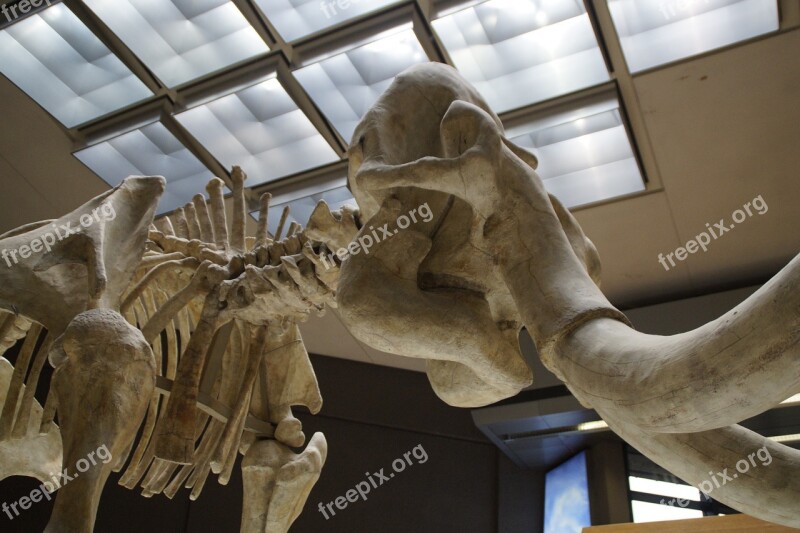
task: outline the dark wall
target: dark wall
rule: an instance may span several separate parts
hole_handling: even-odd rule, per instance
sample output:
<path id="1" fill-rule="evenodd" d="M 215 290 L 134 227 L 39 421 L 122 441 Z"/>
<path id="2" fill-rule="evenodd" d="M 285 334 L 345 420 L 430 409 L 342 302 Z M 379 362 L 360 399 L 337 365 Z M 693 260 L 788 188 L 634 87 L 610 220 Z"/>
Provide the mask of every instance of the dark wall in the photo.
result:
<path id="1" fill-rule="evenodd" d="M 493 533 L 525 530 L 498 527 L 499 485 L 507 486 L 506 477 L 515 475 L 516 466 L 503 463 L 496 448 L 475 428 L 468 410 L 449 407 L 436 397 L 423 374 L 330 358 L 311 356 L 325 403 L 320 415 L 300 414 L 308 438 L 316 431 L 324 431 L 330 448 L 324 473 L 312 492 L 303 513 L 292 529 L 292 533 L 319 532 L 462 532 Z M 182 532 L 238 532 L 241 509 L 241 482 L 238 465 L 229 486 L 221 487 L 212 474 L 199 500 L 191 503 L 185 490 L 170 501 L 162 495 L 147 499 L 116 484 L 116 475 L 106 484 L 95 531 L 120 533 L 149 531 Z M 393 473 L 392 462 L 417 447 L 417 456 L 428 455 L 425 461 L 409 455 L 412 464 L 370 492 L 366 501 L 358 500 L 325 519 L 317 507 L 334 501 L 354 487 L 383 468 L 386 477 Z M 12 521 L 0 513 L 0 532 L 34 532 L 43 530 L 52 505 L 41 501 Z M 40 484 L 29 478 L 12 478 L 0 482 L 0 502 L 14 502 Z M 540 496 L 530 483 L 516 486 L 517 502 L 534 504 Z M 520 512 L 516 505 L 505 505 L 507 513 Z M 527 497 L 517 491 L 532 491 Z"/>
<path id="2" fill-rule="evenodd" d="M 592 525 L 601 525 L 632 522 L 632 518 L 628 495 L 627 467 L 625 460 L 625 443 L 618 438 L 609 436 L 609 440 L 603 440 L 590 447 L 587 454 L 587 463 Z"/>
<path id="3" fill-rule="evenodd" d="M 541 470 L 535 471 L 521 469 L 503 454 L 498 453 L 498 533 L 539 533 L 543 532 L 544 512 L 544 478 L 545 472 Z"/>

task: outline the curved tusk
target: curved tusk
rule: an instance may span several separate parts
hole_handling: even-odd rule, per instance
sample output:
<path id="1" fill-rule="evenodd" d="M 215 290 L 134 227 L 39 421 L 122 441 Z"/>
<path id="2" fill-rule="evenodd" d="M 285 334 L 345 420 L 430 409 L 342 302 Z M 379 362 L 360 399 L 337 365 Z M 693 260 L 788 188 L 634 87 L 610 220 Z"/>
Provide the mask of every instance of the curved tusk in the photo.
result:
<path id="1" fill-rule="evenodd" d="M 664 468 L 721 502 L 742 512 L 763 520 L 800 529 L 800 515 L 797 511 L 797 496 L 800 492 L 800 451 L 772 441 L 739 425 L 697 433 L 679 434 L 647 434 L 615 419 L 598 408 L 598 413 L 608 422 L 611 429 L 639 451 Z"/>
<path id="2" fill-rule="evenodd" d="M 557 348 L 557 366 L 576 393 L 595 408 L 608 410 L 622 421 L 652 432 L 693 432 L 728 426 L 767 410 L 800 391 L 800 376 L 796 370 L 800 358 L 800 255 L 753 295 L 723 316 L 690 332 L 666 337 L 642 334 L 614 320 L 601 319 L 586 323 L 565 338 Z"/>

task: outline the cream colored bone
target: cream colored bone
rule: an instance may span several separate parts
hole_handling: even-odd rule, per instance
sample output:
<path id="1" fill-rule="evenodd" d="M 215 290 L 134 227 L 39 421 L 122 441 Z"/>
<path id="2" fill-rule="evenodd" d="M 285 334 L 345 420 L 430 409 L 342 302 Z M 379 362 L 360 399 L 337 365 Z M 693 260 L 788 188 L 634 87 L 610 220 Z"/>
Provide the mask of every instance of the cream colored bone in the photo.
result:
<path id="1" fill-rule="evenodd" d="M 8 438 L 0 442 L 0 480 L 13 475 L 21 475 L 34 477 L 43 482 L 50 480 L 55 472 L 61 471 L 62 459 L 62 448 L 61 435 L 56 425 L 50 422 L 47 427 L 47 431 L 40 433 L 39 429 L 43 410 L 40 404 L 34 400 L 31 406 L 31 412 L 25 434 L 20 437 Z M 0 408 L 6 404 L 6 394 L 14 369 L 10 362 L 4 358 L 0 357 Z"/>
<path id="2" fill-rule="evenodd" d="M 295 454 L 286 446 L 276 441 L 258 441 L 251 446 L 242 462 L 242 470 L 245 490 L 244 494 L 241 533 L 285 533 L 299 515 L 311 490 L 319 477 L 327 456 L 327 443 L 323 434 L 315 432 L 302 454 Z"/>
<path id="3" fill-rule="evenodd" d="M 167 364 L 175 370 L 164 386 L 169 389 L 169 399 L 158 408 L 151 403 L 144 442 L 135 449 L 131 469 L 122 479 L 129 488 L 141 481 L 146 497 L 162 492 L 171 498 L 182 484 L 191 489 L 191 499 L 199 497 L 210 471 L 219 474 L 219 483 L 227 484 L 238 451 L 246 452 L 259 437 L 252 432 L 253 415 L 257 416 L 256 427 L 265 434 L 299 448 L 305 440 L 299 421 L 291 415 L 290 405 L 308 405 L 315 413 L 321 404 L 318 387 L 295 323 L 334 301 L 334 293 L 322 278 L 329 279 L 306 250 L 322 244 L 311 242 L 296 223 L 284 239 L 267 238 L 266 220 L 259 225 L 259 239 L 244 239 L 244 172 L 235 168 L 232 229 L 226 232 L 227 217 L 222 199 L 222 182 L 214 179 L 208 186 L 210 201 L 199 197 L 170 223 L 160 223 L 151 228 L 149 249 L 124 301 L 126 309 L 133 310 L 147 338 L 158 356 L 164 334 L 167 338 Z M 225 418 L 207 418 L 208 410 L 194 408 L 213 398 L 226 413 Z M 179 343 L 169 328 L 176 314 L 188 316 L 191 326 L 180 320 Z M 218 347 L 226 323 L 235 323 L 227 349 Z M 263 356 L 258 335 L 268 323 Z M 269 196 L 263 197 L 262 206 L 265 215 L 269 207 Z M 206 242 L 211 228 L 215 242 Z"/>
<path id="4" fill-rule="evenodd" d="M 0 445 L 0 475 L 31 474 L 44 481 L 50 479 L 53 472 L 61 471 L 62 436 L 73 435 L 87 423 L 65 393 L 58 419 L 74 427 L 59 430 L 52 421 L 58 404 L 56 393 L 51 390 L 43 411 L 33 396 L 50 341 L 61 334 L 74 319 L 88 307 L 117 307 L 144 250 L 148 227 L 166 180 L 157 176 L 125 179 L 122 184 L 57 220 L 33 224 L 0 236 L 0 248 L 19 251 L 18 262 L 0 269 L 0 306 L 22 315 L 4 315 L 0 327 L 0 347 L 4 351 L 25 333 L 29 335 L 9 383 L 2 383 L 5 409 L 0 425 L 4 436 Z M 64 371 L 60 380 L 62 390 L 82 390 L 73 371 Z M 49 335 L 33 356 L 33 347 L 38 335 L 38 325 L 31 328 L 31 320 L 46 327 Z M 88 517 L 85 512 L 96 504 L 88 492 L 77 514 Z M 126 412 L 119 421 L 116 415 L 107 415 L 106 425 L 131 420 Z M 113 372 L 98 384 L 98 390 L 114 380 Z M 65 363 L 64 354 L 51 357 L 51 362 Z M 31 254 L 23 259 L 21 252 L 24 246 L 30 248 Z M 26 371 L 29 375 L 23 387 L 21 379 Z M 65 445 L 74 447 L 72 441 L 65 438 Z M 127 436 L 123 433 L 118 436 L 124 440 Z"/>
<path id="5" fill-rule="evenodd" d="M 163 178 L 133 178 L 60 220 L 34 224 L 0 236 L 0 245 L 10 249 L 42 236 L 50 224 L 74 224 L 83 216 L 104 209 L 114 213 L 113 219 L 95 220 L 78 234 L 55 244 L 51 250 L 0 272 L 0 305 L 14 312 L 0 311 L 0 354 L 26 336 L 16 368 L 0 358 L 0 413 L 0 475 L 29 474 L 46 481 L 62 469 L 62 435 L 65 467 L 70 468 L 104 444 L 113 453 L 113 463 L 97 465 L 59 490 L 48 531 L 91 531 L 104 482 L 112 469 L 119 470 L 130 455 L 130 466 L 120 482 L 131 488 L 141 481 L 145 497 L 162 492 L 172 497 L 183 483 L 191 489 L 191 499 L 198 498 L 212 467 L 226 483 L 238 452 L 250 449 L 257 436 L 276 436 L 299 447 L 305 440 L 297 420 L 291 416 L 290 404 L 305 404 L 317 411 L 322 400 L 294 321 L 333 302 L 333 291 L 319 278 L 316 263 L 301 251 L 313 245 L 295 223 L 286 239 L 275 242 L 266 236 L 265 224 L 259 241 L 245 239 L 244 173 L 234 168 L 234 209 L 231 232 L 227 232 L 221 180 L 209 183 L 210 202 L 199 196 L 173 217 L 149 224 L 164 183 Z M 297 516 L 324 460 L 324 439 L 320 435 L 302 456 L 284 455 L 280 477 L 271 480 L 271 524 L 290 524 Z M 44 410 L 32 397 L 52 339 L 60 335 L 48 357 L 57 368 Z M 244 342 L 267 321 L 275 321 L 271 365 L 267 365 L 255 342 Z M 263 281 L 249 302 L 242 301 L 248 272 Z M 230 311 L 219 318 L 223 289 L 231 291 Z M 133 438 L 146 411 L 147 417 L 140 442 L 134 447 Z M 157 453 L 189 463 L 183 466 L 155 457 Z M 229 321 L 237 321 L 231 338 L 222 333 Z M 159 396 L 154 394 L 154 372 L 166 372 L 158 379 Z M 49 331 L 36 352 L 41 329 L 39 322 Z M 249 364 L 230 360 L 251 352 Z M 143 332 L 131 326 L 113 308 L 117 308 Z M 58 411 L 61 430 L 51 421 Z M 210 368 L 200 376 L 207 355 Z M 278 398 L 271 407 L 267 396 Z"/>
<path id="6" fill-rule="evenodd" d="M 778 466 L 757 469 L 714 492 L 715 498 L 742 511 L 787 526 L 800 527 L 800 513 L 794 501 L 799 491 L 800 453 L 731 424 L 758 413 L 800 391 L 797 367 L 800 338 L 800 256 L 755 294 L 726 315 L 694 331 L 670 337 L 647 336 L 630 328 L 624 315 L 610 305 L 596 284 L 598 266 L 595 251 L 571 216 L 547 192 L 535 172 L 536 158 L 506 140 L 499 121 L 452 68 L 431 64 L 411 68 L 394 82 L 356 131 L 350 155 L 351 186 L 366 216 L 383 221 L 404 210 L 427 198 L 443 212 L 435 234 L 422 232 L 418 245 L 408 238 L 410 252 L 393 247 L 398 234 L 371 254 L 387 274 L 379 279 L 394 285 L 380 294 L 388 299 L 394 287 L 404 300 L 381 303 L 385 315 L 375 319 L 379 304 L 373 295 L 377 284 L 365 258 L 345 260 L 338 286 L 341 315 L 357 337 L 376 346 L 378 338 L 390 337 L 395 351 L 417 355 L 422 347 L 447 342 L 436 336 L 437 324 L 420 330 L 409 329 L 412 315 L 437 320 L 442 334 L 453 325 L 450 314 L 432 315 L 425 293 L 445 292 L 455 307 L 478 297 L 486 301 L 491 311 L 478 311 L 484 320 L 495 320 L 500 313 L 508 326 L 524 325 L 531 334 L 545 365 L 564 380 L 583 405 L 594 407 L 618 433 L 654 461 L 694 484 L 766 446 Z M 457 400 L 468 396 L 472 382 L 454 367 L 449 382 Z M 481 336 L 483 328 L 451 329 L 451 336 Z M 469 355 L 492 362 L 498 358 L 492 349 Z M 428 109 L 418 117 L 403 117 L 400 109 Z M 416 131 L 408 146 L 398 141 L 403 131 Z"/>
<path id="7" fill-rule="evenodd" d="M 53 350 L 61 352 L 62 363 L 54 370 L 52 392 L 56 396 L 64 448 L 64 466 L 74 478 L 59 489 L 51 519 L 45 532 L 92 532 L 103 486 L 114 465 L 114 458 L 119 461 L 135 436 L 153 392 L 155 381 L 155 364 L 152 351 L 139 330 L 133 327 L 118 313 L 105 309 L 93 309 L 80 314 L 72 321 L 62 336 L 54 342 Z M 91 461 L 102 447 L 112 456 L 105 461 Z M 87 461 L 89 469 L 81 472 L 82 464 L 78 461 Z"/>
<path id="8" fill-rule="evenodd" d="M 165 179 L 158 177 L 137 177 L 126 179 L 116 188 L 95 198 L 69 214 L 29 231 L 0 238 L 0 249 L 17 250 L 57 231 L 64 238 L 55 242 L 50 251 L 35 253 L 8 268 L 4 264 L 0 271 L 0 308 L 11 309 L 41 324 L 53 335 L 60 335 L 74 316 L 90 306 L 117 308 L 143 252 L 149 226 L 159 198 L 165 187 Z M 66 225 L 70 230 L 81 229 L 78 233 L 67 235 Z M 81 226 L 81 218 L 88 224 Z"/>

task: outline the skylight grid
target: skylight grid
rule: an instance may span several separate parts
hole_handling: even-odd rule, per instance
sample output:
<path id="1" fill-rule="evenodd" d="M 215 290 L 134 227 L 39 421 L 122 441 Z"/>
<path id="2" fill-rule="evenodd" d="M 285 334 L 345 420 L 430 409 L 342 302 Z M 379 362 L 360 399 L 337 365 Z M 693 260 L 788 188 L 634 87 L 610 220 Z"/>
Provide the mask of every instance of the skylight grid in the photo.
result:
<path id="1" fill-rule="evenodd" d="M 324 59 L 295 71 L 295 76 L 306 91 L 345 140 L 349 142 L 359 121 L 380 96 L 391 84 L 396 76 L 408 67 L 429 60 L 413 32 L 410 28 L 342 53 Z"/>
<path id="2" fill-rule="evenodd" d="M 86 0 L 87 4 L 154 73 L 167 86 L 174 87 L 268 51 L 268 47 L 234 4 L 228 0 L 205 0 L 200 2 L 188 0 Z"/>
<path id="3" fill-rule="evenodd" d="M 150 176 L 164 176 L 167 181 L 166 189 L 160 201 L 158 209 L 159 214 L 171 211 L 189 202 L 195 194 L 204 192 L 207 182 L 215 176 L 159 121 L 84 149 L 73 154 L 111 186 L 116 186 L 126 177 L 133 175 Z"/>
<path id="4" fill-rule="evenodd" d="M 249 176 L 248 185 L 253 186 L 336 161 L 340 158 L 309 120 L 291 99 L 277 79 L 272 78 L 176 115 L 176 119 L 219 161 L 227 168 L 240 165 Z"/>
<path id="5" fill-rule="evenodd" d="M 779 29 L 779 16 L 777 0 L 608 0 L 609 8 L 616 27 L 630 72 L 636 72 L 698 54 Z"/>
<path id="6" fill-rule="evenodd" d="M 62 2 L 0 30 L 0 71 L 58 120 L 67 127 L 73 127 L 122 108 L 148 97 L 153 94 Z"/>
<path id="7" fill-rule="evenodd" d="M 399 0 L 255 0 L 256 4 L 272 23 L 284 39 L 288 42 L 293 41 L 311 34 L 397 2 Z"/>
<path id="8" fill-rule="evenodd" d="M 455 65 L 468 80 L 474 84 L 495 111 L 503 112 L 605 82 L 609 76 L 590 21 L 582 2 L 577 0 L 490 0 L 432 21 L 433 25 Z"/>
<path id="9" fill-rule="evenodd" d="M 645 186 L 619 110 L 608 102 L 585 109 L 571 111 L 525 127 L 516 128 L 510 135 L 511 141 L 535 154 L 541 163 L 536 173 L 541 177 L 548 192 L 554 195 L 567 207 L 574 207 L 644 190 Z"/>

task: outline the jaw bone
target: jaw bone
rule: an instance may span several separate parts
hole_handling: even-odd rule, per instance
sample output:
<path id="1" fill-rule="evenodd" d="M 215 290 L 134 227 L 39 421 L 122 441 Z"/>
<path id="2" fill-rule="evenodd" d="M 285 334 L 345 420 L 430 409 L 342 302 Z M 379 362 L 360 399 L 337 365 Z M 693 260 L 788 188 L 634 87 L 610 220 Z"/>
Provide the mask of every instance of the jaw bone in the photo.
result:
<path id="1" fill-rule="evenodd" d="M 497 118 L 465 90 L 447 93 L 457 75 L 447 67 L 431 64 L 407 71 L 367 116 L 351 153 L 351 186 L 378 214 L 388 211 L 387 197 L 423 199 L 452 196 L 452 205 L 468 204 L 472 217 L 458 220 L 459 232 L 431 232 L 428 256 L 418 248 L 411 263 L 396 250 L 383 267 L 394 276 L 383 276 L 384 283 L 393 282 L 407 297 L 415 295 L 406 286 L 425 279 L 424 265 L 444 263 L 428 259 L 439 250 L 453 250 L 444 240 L 467 241 L 474 257 L 489 256 L 482 272 L 482 294 L 488 303 L 513 301 L 513 309 L 499 305 L 490 309 L 494 317 L 501 308 L 507 321 L 526 325 L 546 366 L 561 378 L 584 405 L 595 408 L 621 436 L 656 462 L 694 484 L 708 478 L 708 470 L 721 471 L 765 445 L 780 466 L 760 469 L 714 492 L 716 499 L 757 517 L 794 527 L 800 526 L 794 501 L 799 491 L 800 453 L 731 424 L 774 406 L 800 390 L 796 369 L 800 350 L 800 256 L 794 260 L 769 283 L 730 313 L 692 332 L 670 337 L 647 336 L 630 328 L 625 316 L 611 305 L 596 285 L 596 257 L 571 216 L 546 192 L 535 171 L 535 159 L 505 139 Z M 424 298 L 411 298 L 401 310 L 385 305 L 382 311 L 399 316 L 402 325 L 409 314 L 437 321 L 442 335 L 468 337 L 481 329 L 454 329 L 450 313 L 474 296 L 475 265 L 454 254 L 450 273 L 456 281 L 437 272 L 433 279 L 449 279 L 449 288 L 459 285 L 450 308 L 436 319 Z M 369 296 L 359 297 L 357 290 L 374 289 L 358 261 L 345 261 L 339 285 L 339 305 L 347 325 L 358 334 L 369 327 L 356 323 L 370 318 L 359 311 Z M 431 104 L 441 113 L 412 136 L 430 148 L 422 153 L 392 142 L 399 129 L 389 119 L 398 108 L 419 109 Z M 408 347 L 442 340 L 421 337 L 436 331 L 436 326 L 400 329 L 388 318 L 372 321 L 373 337 L 395 335 Z M 474 356 L 493 361 L 496 355 L 487 350 Z M 402 88 L 417 84 L 417 95 Z"/>

